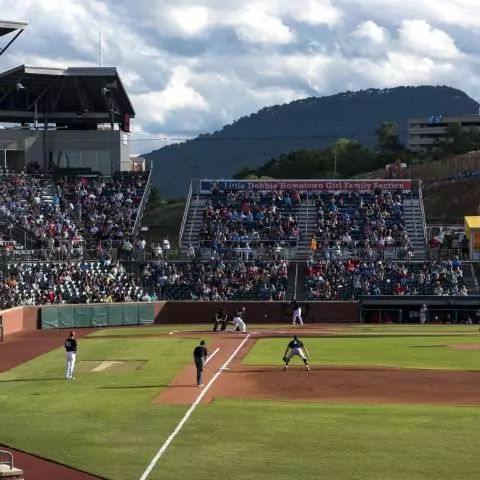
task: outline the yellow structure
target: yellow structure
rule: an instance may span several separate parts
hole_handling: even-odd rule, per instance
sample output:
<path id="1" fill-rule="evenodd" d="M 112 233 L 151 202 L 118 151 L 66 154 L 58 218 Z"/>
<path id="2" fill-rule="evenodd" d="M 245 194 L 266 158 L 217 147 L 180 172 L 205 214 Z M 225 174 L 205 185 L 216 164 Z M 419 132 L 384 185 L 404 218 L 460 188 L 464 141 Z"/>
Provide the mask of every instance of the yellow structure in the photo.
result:
<path id="1" fill-rule="evenodd" d="M 480 260 L 480 216 L 465 216 L 464 219 L 465 234 L 469 242 L 469 256 L 471 260 Z"/>

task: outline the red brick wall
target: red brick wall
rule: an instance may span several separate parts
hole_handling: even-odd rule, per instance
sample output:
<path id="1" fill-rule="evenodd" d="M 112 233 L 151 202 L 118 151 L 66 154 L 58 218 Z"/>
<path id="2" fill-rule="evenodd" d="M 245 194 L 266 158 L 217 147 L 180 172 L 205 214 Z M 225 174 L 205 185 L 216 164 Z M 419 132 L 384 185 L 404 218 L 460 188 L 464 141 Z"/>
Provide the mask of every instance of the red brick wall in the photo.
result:
<path id="1" fill-rule="evenodd" d="M 38 325 L 38 315 L 39 307 L 15 307 L 15 308 L 4 310 L 0 312 L 2 316 L 3 326 L 3 335 L 5 336 L 24 331 L 29 331 L 36 330 Z"/>

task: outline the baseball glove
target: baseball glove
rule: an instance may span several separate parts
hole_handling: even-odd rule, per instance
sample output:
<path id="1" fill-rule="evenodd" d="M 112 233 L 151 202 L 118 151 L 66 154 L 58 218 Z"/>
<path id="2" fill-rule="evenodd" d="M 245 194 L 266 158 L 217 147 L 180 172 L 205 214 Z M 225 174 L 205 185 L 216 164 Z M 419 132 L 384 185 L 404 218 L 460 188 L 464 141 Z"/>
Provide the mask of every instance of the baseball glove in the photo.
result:
<path id="1" fill-rule="evenodd" d="M 287 357 L 285 354 L 282 358 L 282 361 L 286 363 L 287 361 Z"/>

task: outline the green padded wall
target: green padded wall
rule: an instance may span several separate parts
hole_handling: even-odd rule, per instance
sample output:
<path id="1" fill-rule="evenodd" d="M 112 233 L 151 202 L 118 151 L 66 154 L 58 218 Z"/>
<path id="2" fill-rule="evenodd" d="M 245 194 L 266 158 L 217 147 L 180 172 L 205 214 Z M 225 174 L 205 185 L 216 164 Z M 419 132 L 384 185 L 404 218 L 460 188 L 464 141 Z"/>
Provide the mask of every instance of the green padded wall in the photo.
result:
<path id="1" fill-rule="evenodd" d="M 138 310 L 139 324 L 153 324 L 154 322 L 154 304 L 152 303 L 141 303 L 143 304 L 138 304 Z"/>
<path id="2" fill-rule="evenodd" d="M 58 311 L 58 328 L 75 328 L 75 307 L 57 307 Z"/>
<path id="3" fill-rule="evenodd" d="M 92 317 L 91 326 L 94 327 L 106 327 L 108 324 L 108 312 L 107 314 L 108 307 L 104 305 L 92 305 L 91 309 L 92 313 Z"/>
<path id="4" fill-rule="evenodd" d="M 124 304 L 123 307 L 123 325 L 138 325 L 139 323 L 139 312 L 138 305 L 134 304 L 135 305 L 129 304 Z"/>
<path id="5" fill-rule="evenodd" d="M 109 305 L 107 308 L 107 325 L 110 326 L 122 326 L 123 324 L 123 307 L 120 305 Z"/>
<path id="6" fill-rule="evenodd" d="M 41 312 L 41 328 L 50 329 L 55 328 L 59 328 L 58 311 L 58 307 L 42 307 Z"/>
<path id="7" fill-rule="evenodd" d="M 50 306 L 42 307 L 41 312 L 41 329 L 63 328 L 67 329 L 131 325 L 150 324 L 154 323 L 154 307 L 153 303 L 145 303 L 143 304 L 110 304 L 66 306 Z"/>

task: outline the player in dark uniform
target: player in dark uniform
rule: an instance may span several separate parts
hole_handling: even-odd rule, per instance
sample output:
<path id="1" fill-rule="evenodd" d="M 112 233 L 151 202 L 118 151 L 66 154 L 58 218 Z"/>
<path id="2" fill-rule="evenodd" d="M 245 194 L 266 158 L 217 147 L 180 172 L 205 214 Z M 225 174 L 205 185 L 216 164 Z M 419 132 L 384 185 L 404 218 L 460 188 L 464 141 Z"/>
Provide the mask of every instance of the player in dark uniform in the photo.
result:
<path id="1" fill-rule="evenodd" d="M 64 347 L 66 352 L 66 360 L 67 364 L 65 376 L 67 380 L 74 380 L 75 378 L 73 375 L 75 365 L 76 357 L 78 346 L 77 342 L 75 338 L 75 332 L 70 332 L 70 336 L 66 339 L 64 343 Z"/>
<path id="2" fill-rule="evenodd" d="M 197 384 L 199 387 L 203 387 L 203 371 L 204 367 L 207 357 L 208 353 L 207 349 L 205 345 L 205 341 L 202 340 L 198 346 L 196 346 L 193 352 L 193 356 L 197 374 Z"/>
<path id="3" fill-rule="evenodd" d="M 221 331 L 224 331 L 228 322 L 228 316 L 225 310 L 221 309 L 220 311 L 215 314 L 213 321 L 214 322 L 213 331 L 217 331 L 219 325 L 221 325 Z"/>
<path id="4" fill-rule="evenodd" d="M 292 340 L 288 344 L 283 357 L 283 360 L 285 364 L 284 369 L 286 371 L 289 363 L 293 356 L 299 356 L 303 361 L 308 371 L 311 369 L 308 363 L 309 354 L 307 349 L 303 342 L 295 335 Z"/>

